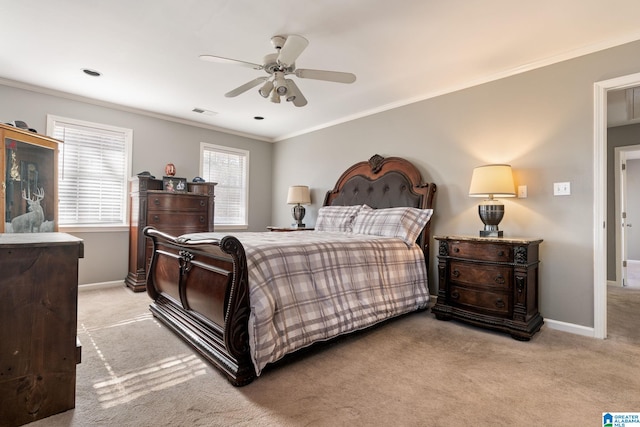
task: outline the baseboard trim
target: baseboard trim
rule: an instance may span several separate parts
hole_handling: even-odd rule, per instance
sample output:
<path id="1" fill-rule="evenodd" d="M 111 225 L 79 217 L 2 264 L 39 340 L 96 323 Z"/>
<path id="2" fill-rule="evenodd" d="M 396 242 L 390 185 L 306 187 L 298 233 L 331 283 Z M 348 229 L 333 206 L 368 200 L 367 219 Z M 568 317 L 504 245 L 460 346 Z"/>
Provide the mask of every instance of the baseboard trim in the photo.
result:
<path id="1" fill-rule="evenodd" d="M 103 288 L 109 288 L 119 286 L 125 286 L 123 280 L 119 280 L 121 281 L 115 281 L 95 283 L 87 284 L 83 284 L 78 287 L 79 291 L 93 290 Z"/>
<path id="2" fill-rule="evenodd" d="M 578 335 L 595 338 L 595 329 L 592 327 L 587 327 L 580 325 L 568 323 L 551 319 L 545 319 L 544 320 L 545 326 L 551 329 L 572 333 Z"/>

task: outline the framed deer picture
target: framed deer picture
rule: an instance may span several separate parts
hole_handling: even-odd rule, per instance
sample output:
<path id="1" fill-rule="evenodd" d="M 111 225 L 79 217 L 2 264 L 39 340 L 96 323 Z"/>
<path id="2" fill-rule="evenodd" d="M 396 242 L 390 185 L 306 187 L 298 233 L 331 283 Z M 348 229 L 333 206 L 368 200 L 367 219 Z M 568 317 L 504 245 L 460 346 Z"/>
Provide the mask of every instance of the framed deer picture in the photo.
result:
<path id="1" fill-rule="evenodd" d="M 29 233 L 58 231 L 58 171 L 57 166 L 59 141 L 49 137 L 0 123 L 0 173 L 3 177 L 0 195 L 0 233 Z"/>

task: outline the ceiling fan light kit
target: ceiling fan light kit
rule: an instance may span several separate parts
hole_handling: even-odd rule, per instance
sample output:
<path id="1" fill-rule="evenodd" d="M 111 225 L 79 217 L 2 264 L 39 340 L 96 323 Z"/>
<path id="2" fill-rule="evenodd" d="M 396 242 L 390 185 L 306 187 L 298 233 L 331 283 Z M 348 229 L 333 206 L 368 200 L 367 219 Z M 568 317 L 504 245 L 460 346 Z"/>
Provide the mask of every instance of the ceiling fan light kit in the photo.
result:
<path id="1" fill-rule="evenodd" d="M 351 73 L 322 70 L 304 69 L 296 69 L 295 61 L 308 45 L 309 41 L 300 35 L 277 36 L 271 37 L 271 43 L 278 52 L 265 55 L 263 65 L 211 55 L 200 55 L 201 60 L 220 63 L 237 65 L 267 72 L 270 76 L 264 77 L 259 77 L 236 88 L 226 93 L 224 97 L 235 97 L 261 84 L 263 84 L 257 92 L 264 98 L 270 97 L 271 102 L 280 103 L 280 97 L 285 97 L 286 102 L 292 102 L 297 108 L 308 104 L 306 99 L 294 81 L 285 77 L 289 75 L 294 75 L 299 78 L 303 78 L 341 83 L 354 83 L 357 77 Z"/>
<path id="2" fill-rule="evenodd" d="M 273 82 L 269 81 L 268 81 L 259 89 L 259 93 L 263 98 L 268 98 L 274 86 Z"/>

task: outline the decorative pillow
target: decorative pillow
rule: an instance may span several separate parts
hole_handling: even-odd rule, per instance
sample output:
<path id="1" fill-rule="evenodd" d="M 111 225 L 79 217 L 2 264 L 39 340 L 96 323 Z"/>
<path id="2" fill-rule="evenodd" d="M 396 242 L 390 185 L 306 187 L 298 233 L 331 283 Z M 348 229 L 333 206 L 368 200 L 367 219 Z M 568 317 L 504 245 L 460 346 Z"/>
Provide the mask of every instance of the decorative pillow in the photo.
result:
<path id="1" fill-rule="evenodd" d="M 431 218 L 433 211 L 432 209 L 423 209 L 407 207 L 399 207 L 397 208 L 373 209 L 362 209 L 356 217 L 352 229 L 354 233 L 394 237 L 402 239 L 408 246 L 412 246 L 416 241 L 420 233 Z"/>
<path id="2" fill-rule="evenodd" d="M 315 229 L 317 231 L 340 232 L 351 232 L 352 230 L 354 218 L 356 217 L 362 206 L 360 205 L 353 206 L 324 206 L 319 209 Z"/>

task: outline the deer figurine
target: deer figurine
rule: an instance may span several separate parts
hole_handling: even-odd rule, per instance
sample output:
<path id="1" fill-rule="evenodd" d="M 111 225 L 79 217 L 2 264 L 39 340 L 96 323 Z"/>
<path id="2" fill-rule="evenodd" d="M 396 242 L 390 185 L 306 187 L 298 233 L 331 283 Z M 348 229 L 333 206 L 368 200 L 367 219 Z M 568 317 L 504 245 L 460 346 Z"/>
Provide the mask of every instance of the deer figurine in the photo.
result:
<path id="1" fill-rule="evenodd" d="M 44 198 L 44 188 L 41 188 L 34 192 L 35 199 L 26 196 L 25 190 L 22 191 L 22 198 L 28 202 L 28 212 L 25 213 L 16 217 L 11 221 L 13 233 L 28 233 L 39 232 L 41 224 L 44 222 L 44 213 L 40 203 Z"/>

